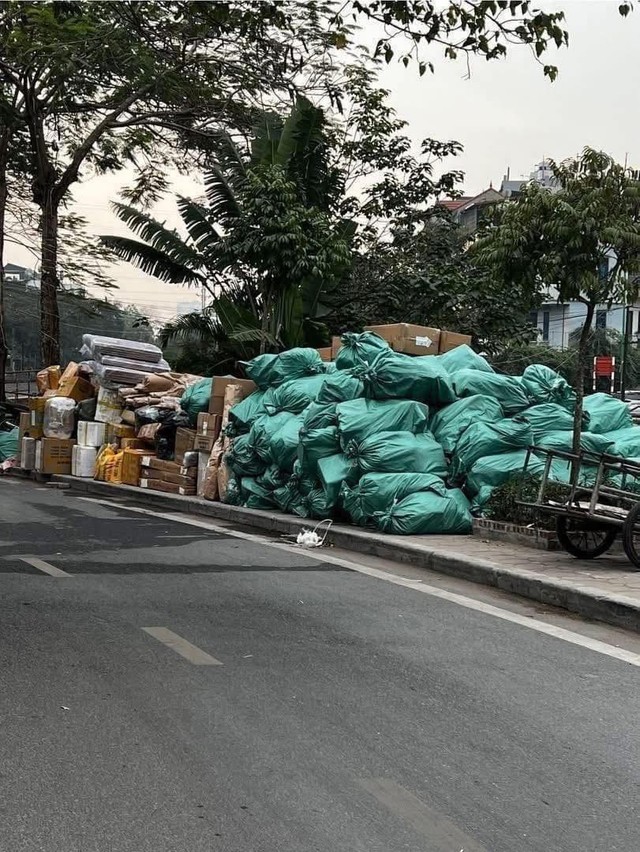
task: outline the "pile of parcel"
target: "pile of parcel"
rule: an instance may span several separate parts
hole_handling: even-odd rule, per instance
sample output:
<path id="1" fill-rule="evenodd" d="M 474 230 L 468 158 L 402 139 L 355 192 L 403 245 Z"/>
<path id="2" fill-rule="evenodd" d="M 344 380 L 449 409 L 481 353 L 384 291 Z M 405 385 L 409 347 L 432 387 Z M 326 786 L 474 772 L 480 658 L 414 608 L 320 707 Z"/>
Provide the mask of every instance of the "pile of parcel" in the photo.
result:
<path id="1" fill-rule="evenodd" d="M 494 488 L 521 472 L 529 445 L 566 450 L 571 448 L 575 394 L 561 376 L 543 365 L 528 365 L 520 376 L 500 375 L 469 346 L 469 337 L 405 323 L 370 328 L 361 334 L 345 334 L 325 350 L 302 348 L 262 355 L 244 364 L 245 379 L 226 377 L 207 378 L 171 373 L 158 348 L 146 344 L 84 336 L 83 363 L 69 366 L 61 375 L 54 367 L 42 373 L 43 396 L 33 400 L 29 421 L 21 431 L 22 466 L 48 473 L 68 473 L 183 495 L 193 495 L 257 509 L 279 510 L 314 519 L 334 518 L 394 533 L 469 533 L 473 514 L 480 514 Z M 582 448 L 627 457 L 640 456 L 640 434 L 625 404 L 603 393 L 586 398 Z M 570 470 L 559 460 L 553 464 L 553 478 L 565 482 Z M 528 470 L 541 472 L 543 463 L 533 457 Z"/>

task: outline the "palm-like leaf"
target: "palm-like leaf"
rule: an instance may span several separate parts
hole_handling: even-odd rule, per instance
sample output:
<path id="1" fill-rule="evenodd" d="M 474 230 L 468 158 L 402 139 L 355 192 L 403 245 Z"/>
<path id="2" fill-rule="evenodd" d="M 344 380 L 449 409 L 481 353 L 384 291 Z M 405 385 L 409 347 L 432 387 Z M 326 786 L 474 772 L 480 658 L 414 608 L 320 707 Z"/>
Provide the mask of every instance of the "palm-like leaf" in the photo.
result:
<path id="1" fill-rule="evenodd" d="M 119 258 L 133 264 L 148 274 L 168 283 L 191 285 L 206 283 L 205 277 L 188 265 L 179 262 L 168 254 L 145 243 L 124 237 L 104 235 L 99 237 L 104 245 L 111 249 Z"/>
<path id="2" fill-rule="evenodd" d="M 119 203 L 113 203 L 112 207 L 117 216 L 136 234 L 156 249 L 163 252 L 180 264 L 197 269 L 200 263 L 200 259 L 197 252 L 190 246 L 176 230 L 166 228 L 164 224 L 145 213 L 132 206 Z"/>
<path id="3" fill-rule="evenodd" d="M 212 248 L 220 243 L 221 236 L 217 230 L 210 214 L 203 206 L 187 198 L 179 196 L 177 200 L 177 205 L 181 216 L 189 235 L 201 257 L 210 253 Z"/>
<path id="4" fill-rule="evenodd" d="M 217 166 L 213 166 L 205 176 L 205 191 L 212 217 L 224 226 L 228 226 L 233 220 L 239 218 L 241 214 L 240 206 L 235 189 L 231 182 Z"/>
<path id="5" fill-rule="evenodd" d="M 278 163 L 277 154 L 283 129 L 283 119 L 278 115 L 271 112 L 264 112 L 254 128 L 254 135 L 251 145 L 251 163 L 252 167 L 261 166 L 270 166 Z"/>

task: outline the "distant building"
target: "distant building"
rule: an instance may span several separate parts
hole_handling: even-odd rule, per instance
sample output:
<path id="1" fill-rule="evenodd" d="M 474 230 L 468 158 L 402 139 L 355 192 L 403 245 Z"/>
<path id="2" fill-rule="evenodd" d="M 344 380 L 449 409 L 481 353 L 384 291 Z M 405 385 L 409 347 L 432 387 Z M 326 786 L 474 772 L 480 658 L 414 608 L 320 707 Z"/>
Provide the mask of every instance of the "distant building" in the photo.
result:
<path id="1" fill-rule="evenodd" d="M 450 212 L 454 220 L 470 231 L 475 231 L 481 225 L 488 210 L 492 206 L 505 200 L 502 194 L 491 186 L 476 196 L 464 196 L 457 199 L 440 201 L 439 206 L 443 207 Z"/>
<path id="2" fill-rule="evenodd" d="M 530 173 L 528 179 L 511 179 L 510 174 L 510 169 L 508 168 L 500 187 L 500 193 L 507 199 L 513 199 L 519 196 L 524 186 L 530 182 L 535 182 L 552 191 L 557 190 L 558 186 L 553 174 L 550 164 L 545 160 L 541 160 Z"/>
<path id="3" fill-rule="evenodd" d="M 4 273 L 5 281 L 10 282 L 21 283 L 26 287 L 39 289 L 40 283 L 40 276 L 32 269 L 27 268 L 10 263 L 7 263 L 4 267 Z"/>

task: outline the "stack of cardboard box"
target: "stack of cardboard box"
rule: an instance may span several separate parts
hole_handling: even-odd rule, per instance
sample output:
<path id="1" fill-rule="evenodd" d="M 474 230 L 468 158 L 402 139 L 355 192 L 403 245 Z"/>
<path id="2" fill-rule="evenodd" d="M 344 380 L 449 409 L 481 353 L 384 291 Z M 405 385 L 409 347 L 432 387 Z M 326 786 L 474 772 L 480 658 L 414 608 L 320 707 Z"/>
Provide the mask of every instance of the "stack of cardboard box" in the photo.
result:
<path id="1" fill-rule="evenodd" d="M 471 345 L 471 336 L 434 328 L 406 323 L 394 323 L 394 324 L 366 326 L 364 330 L 375 333 L 387 341 L 392 349 L 399 353 L 417 356 L 442 354 L 464 344 Z M 334 360 L 342 344 L 339 335 L 332 338 L 331 356 Z"/>

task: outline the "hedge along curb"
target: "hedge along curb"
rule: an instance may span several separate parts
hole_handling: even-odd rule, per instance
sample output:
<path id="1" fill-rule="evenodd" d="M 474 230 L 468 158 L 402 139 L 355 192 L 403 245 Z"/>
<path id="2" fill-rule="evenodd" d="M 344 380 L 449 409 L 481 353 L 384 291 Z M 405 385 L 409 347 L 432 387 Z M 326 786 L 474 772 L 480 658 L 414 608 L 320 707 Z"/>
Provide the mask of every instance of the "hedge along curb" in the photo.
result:
<path id="1" fill-rule="evenodd" d="M 562 581 L 526 569 L 504 568 L 489 561 L 454 552 L 456 536 L 451 536 L 452 548 L 448 551 L 431 549 L 425 535 L 425 545 L 399 541 L 397 538 L 334 523 L 327 537 L 327 542 L 343 549 L 404 563 L 489 586 L 545 604 L 565 609 L 583 617 L 640 632 L 640 601 L 620 595 L 606 595 L 600 589 L 578 582 Z M 137 487 L 99 482 L 67 476 L 53 476 L 51 481 L 69 484 L 72 491 L 95 495 L 107 499 L 128 498 L 158 509 L 204 516 L 270 533 L 294 536 L 303 529 L 307 529 L 316 522 L 279 513 L 244 508 L 200 499 L 141 489 Z"/>

